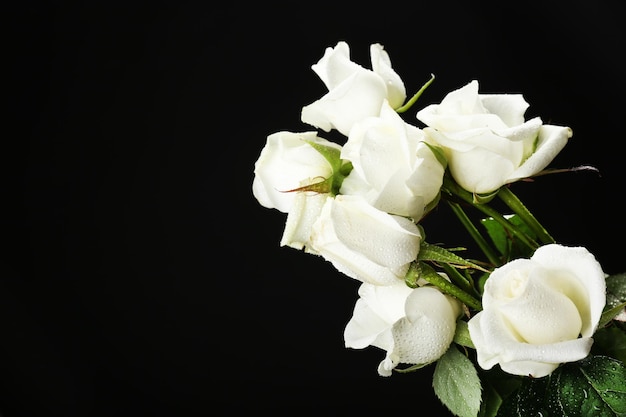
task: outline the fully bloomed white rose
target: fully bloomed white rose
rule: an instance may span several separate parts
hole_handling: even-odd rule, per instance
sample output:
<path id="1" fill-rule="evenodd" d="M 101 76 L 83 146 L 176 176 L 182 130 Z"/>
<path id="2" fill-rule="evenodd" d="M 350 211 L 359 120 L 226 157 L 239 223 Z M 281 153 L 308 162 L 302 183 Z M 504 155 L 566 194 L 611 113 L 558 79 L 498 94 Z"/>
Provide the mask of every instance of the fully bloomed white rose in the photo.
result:
<path id="1" fill-rule="evenodd" d="M 396 108 L 402 105 L 406 97 L 405 85 L 399 76 L 392 68 L 388 54 L 380 44 L 370 44 L 370 52 L 372 69 L 367 69 L 350 60 L 349 47 L 346 42 L 341 41 L 333 48 L 327 48 L 323 56 L 312 68 L 328 89 L 328 93 L 318 100 L 302 108 L 301 115 L 301 120 L 306 123 L 328 132 L 333 128 L 347 136 L 353 124 L 366 117 L 378 115 L 383 101 L 388 100 L 392 107 Z"/>
<path id="2" fill-rule="evenodd" d="M 360 196 L 346 195 L 339 194 L 334 198 L 328 198 L 311 228 L 310 237 L 310 248 L 332 263 L 337 270 L 352 278 L 377 285 L 389 285 L 403 280 L 411 262 L 415 260 L 418 254 L 422 237 L 416 224 L 407 218 L 395 215 L 391 215 L 372 206 Z"/>
<path id="3" fill-rule="evenodd" d="M 405 122 L 385 99 L 379 116 L 366 118 L 356 123 L 353 127 L 341 153 L 342 158 L 351 161 L 353 169 L 343 182 L 340 193 L 362 195 L 368 202 L 377 208 L 389 213 L 410 217 L 418 222 L 425 213 L 427 206 L 438 197 L 443 180 L 445 168 L 438 160 L 432 150 L 424 142 L 424 134 L 420 129 Z"/>
<path id="4" fill-rule="evenodd" d="M 493 271 L 485 284 L 482 303 L 484 309 L 469 320 L 469 332 L 476 349 L 478 363 L 484 369 L 489 369 L 498 364 L 507 373 L 538 378 L 548 375 L 562 363 L 581 360 L 589 354 L 593 341 L 592 337 L 596 330 L 606 301 L 606 290 L 605 275 L 600 265 L 592 254 L 582 247 L 568 247 L 550 243 L 537 249 L 531 258 L 514 260 Z"/>
<path id="5" fill-rule="evenodd" d="M 447 158 L 451 174 L 457 183 L 466 190 L 478 194 L 487 194 L 495 191 L 504 185 L 536 174 L 545 168 L 563 148 L 572 134 L 572 130 L 568 127 L 545 125 L 538 116 L 525 122 L 524 114 L 529 105 L 520 94 L 478 94 L 478 81 L 474 80 L 461 88 L 451 92 L 438 104 L 429 105 L 417 113 L 417 118 L 428 126 L 424 131 L 432 140 L 442 146 Z"/>
<path id="6" fill-rule="evenodd" d="M 360 286 L 358 292 L 360 297 L 356 302 L 353 314 L 344 331 L 344 338 L 346 347 L 358 349 L 373 346 L 387 351 L 386 358 L 379 364 L 378 371 L 381 376 L 390 376 L 394 368 L 401 363 L 426 365 L 439 359 L 447 350 L 453 340 L 456 328 L 456 321 L 462 312 L 461 303 L 457 300 L 440 292 L 436 287 L 427 286 L 411 289 L 401 280 L 390 286 L 377 286 L 365 283 Z"/>
<path id="7" fill-rule="evenodd" d="M 316 132 L 308 132 L 296 133 L 281 131 L 268 136 L 264 147 L 255 163 L 253 184 L 252 185 L 253 194 L 260 204 L 268 208 L 275 208 L 284 213 L 289 212 L 297 193 L 289 191 L 314 183 L 332 176 L 333 170 L 328 160 L 309 143 L 314 143 L 340 150 L 341 146 L 318 136 Z"/>

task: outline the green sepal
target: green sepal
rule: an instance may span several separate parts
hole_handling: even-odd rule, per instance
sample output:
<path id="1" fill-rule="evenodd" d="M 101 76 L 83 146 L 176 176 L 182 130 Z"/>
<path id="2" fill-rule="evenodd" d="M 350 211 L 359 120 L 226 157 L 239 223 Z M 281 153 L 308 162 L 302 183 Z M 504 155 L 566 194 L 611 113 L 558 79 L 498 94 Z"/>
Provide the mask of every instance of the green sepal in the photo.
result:
<path id="1" fill-rule="evenodd" d="M 430 244 L 424 241 L 422 241 L 420 245 L 420 250 L 417 259 L 419 261 L 428 261 L 438 263 L 443 263 L 451 265 L 458 268 L 471 268 L 485 272 L 489 272 L 489 271 L 474 263 L 459 256 L 448 250 L 439 246 Z"/>
<path id="2" fill-rule="evenodd" d="M 476 204 L 484 204 L 488 203 L 493 200 L 498 193 L 499 189 L 496 190 L 489 193 L 481 194 L 474 193 L 472 194 L 473 198 L 473 202 Z"/>
<path id="3" fill-rule="evenodd" d="M 331 167 L 333 173 L 331 177 L 314 184 L 300 188 L 299 191 L 311 191 L 329 193 L 333 195 L 337 195 L 346 176 L 352 171 L 353 167 L 351 162 L 342 160 L 340 156 L 341 154 L 341 150 L 331 146 L 325 145 L 312 141 L 305 141 L 315 149 L 327 160 Z"/>
<path id="4" fill-rule="evenodd" d="M 626 308 L 626 302 L 617 305 L 613 307 L 606 309 L 602 314 L 599 323 L 598 327 L 601 328 L 605 326 L 609 323 L 620 313 Z"/>
<path id="5" fill-rule="evenodd" d="M 442 148 L 431 144 L 427 142 L 423 142 L 432 152 L 435 157 L 445 170 L 446 170 L 448 166 L 448 162 L 444 152 Z"/>
<path id="6" fill-rule="evenodd" d="M 626 308 L 626 273 L 621 273 L 612 275 L 606 277 L 606 304 L 599 323 L 599 328 L 605 327 L 616 316 Z"/>
<path id="7" fill-rule="evenodd" d="M 430 364 L 431 363 L 426 363 L 424 364 L 415 364 L 410 366 L 406 368 L 400 368 L 398 367 L 394 368 L 394 371 L 400 373 L 408 373 L 416 371 Z"/>
<path id="8" fill-rule="evenodd" d="M 340 169 L 333 174 L 332 191 L 332 195 L 338 195 L 342 184 L 344 180 L 349 174 L 352 171 L 353 167 L 352 163 L 348 161 L 343 161 L 342 166 L 341 164 Z"/>
<path id="9" fill-rule="evenodd" d="M 306 140 L 305 142 L 307 143 L 319 152 L 329 163 L 334 173 L 335 172 L 339 172 L 341 165 L 341 160 L 340 153 L 341 155 L 341 150 L 331 146 L 325 145 L 312 141 Z"/>
<path id="10" fill-rule="evenodd" d="M 462 346 L 470 348 L 475 349 L 475 347 L 471 339 L 469 331 L 468 323 L 460 318 L 456 324 L 455 334 L 453 341 L 458 344 Z"/>
<path id="11" fill-rule="evenodd" d="M 405 112 L 411 108 L 412 106 L 422 94 L 426 89 L 434 80 L 435 77 L 434 74 L 431 74 L 431 78 L 423 85 L 417 93 L 412 96 L 410 100 L 403 105 L 395 109 L 396 113 L 401 113 Z"/>

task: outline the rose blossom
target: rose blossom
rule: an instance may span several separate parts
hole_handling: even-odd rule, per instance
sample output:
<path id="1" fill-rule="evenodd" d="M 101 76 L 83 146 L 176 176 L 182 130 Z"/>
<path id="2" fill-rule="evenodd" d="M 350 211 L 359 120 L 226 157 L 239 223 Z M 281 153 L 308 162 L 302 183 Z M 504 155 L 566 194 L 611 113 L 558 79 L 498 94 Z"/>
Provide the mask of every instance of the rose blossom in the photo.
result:
<path id="1" fill-rule="evenodd" d="M 338 195 L 334 198 L 328 198 L 311 228 L 310 237 L 311 248 L 333 264 L 339 271 L 352 278 L 378 285 L 389 285 L 404 278 L 410 263 L 416 259 L 422 238 L 419 229 L 415 223 L 404 217 L 389 214 L 372 206 L 359 196 L 349 195 Z"/>
<path id="2" fill-rule="evenodd" d="M 572 134 L 572 130 L 568 127 L 544 125 L 538 116 L 525 122 L 524 117 L 528 104 L 520 94 L 478 94 L 478 82 L 474 80 L 463 87 L 449 93 L 440 104 L 429 105 L 417 113 L 417 118 L 428 126 L 424 131 L 432 140 L 442 146 L 447 158 L 451 174 L 457 183 L 466 190 L 478 194 L 487 194 L 497 190 L 501 186 L 538 173 L 546 167 L 564 147 Z"/>
<path id="3" fill-rule="evenodd" d="M 365 283 L 360 286 L 358 292 L 360 297 L 355 304 L 353 315 L 344 331 L 345 347 L 361 349 L 371 345 L 387 351 L 386 358 L 379 364 L 378 371 L 381 376 L 390 376 L 394 368 L 400 363 L 425 365 L 436 361 L 446 352 L 454 337 L 457 320 L 461 313 L 461 302 L 440 292 L 436 287 L 427 286 L 411 289 L 401 280 L 390 286 L 377 286 Z"/>
<path id="4" fill-rule="evenodd" d="M 284 213 L 289 212 L 297 193 L 289 191 L 329 178 L 333 173 L 330 163 L 322 154 L 307 142 L 311 142 L 340 150 L 342 146 L 317 136 L 317 132 L 308 132 L 296 133 L 281 131 L 268 136 L 264 147 L 255 163 L 253 183 L 252 187 L 254 196 L 262 206 L 269 208 L 275 208 Z"/>
<path id="5" fill-rule="evenodd" d="M 507 373 L 538 378 L 548 375 L 561 363 L 576 361 L 584 358 L 589 354 L 593 341 L 592 337 L 595 332 L 606 301 L 605 288 L 605 274 L 593 255 L 581 247 L 565 247 L 555 243 L 539 247 L 530 259 L 516 259 L 494 270 L 486 282 L 482 302 L 484 309 L 469 320 L 469 331 L 477 352 L 477 363 L 484 369 L 490 369 L 497 363 Z"/>
<path id="6" fill-rule="evenodd" d="M 306 123 L 328 132 L 333 128 L 347 136 L 353 124 L 366 117 L 378 115 L 383 101 L 387 99 L 392 107 L 396 108 L 402 105 L 406 97 L 406 92 L 404 84 L 397 73 L 392 69 L 391 62 L 387 53 L 381 44 L 370 44 L 370 51 L 372 70 L 367 69 L 350 60 L 348 43 L 341 41 L 333 48 L 327 48 L 322 58 L 311 67 L 328 89 L 328 93 L 316 101 L 302 108 L 301 115 L 301 120 Z"/>
<path id="7" fill-rule="evenodd" d="M 445 168 L 438 160 L 433 152 L 424 142 L 424 134 L 420 129 L 405 122 L 391 107 L 385 99 L 379 117 L 369 117 L 354 124 L 347 141 L 342 148 L 341 157 L 352 162 L 353 169 L 343 182 L 340 193 L 362 195 L 371 204 L 377 208 L 386 212 L 409 217 L 417 221 L 425 214 L 427 206 L 438 197 L 443 180 Z"/>

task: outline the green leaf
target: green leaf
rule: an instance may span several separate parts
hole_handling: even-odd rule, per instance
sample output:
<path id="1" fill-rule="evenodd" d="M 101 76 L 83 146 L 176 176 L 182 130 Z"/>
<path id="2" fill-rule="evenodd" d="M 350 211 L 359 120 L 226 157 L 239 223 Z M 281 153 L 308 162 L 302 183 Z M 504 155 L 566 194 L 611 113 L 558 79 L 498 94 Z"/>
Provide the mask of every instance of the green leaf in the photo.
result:
<path id="1" fill-rule="evenodd" d="M 506 373 L 498 367 L 494 367 L 489 370 L 481 370 L 479 374 L 483 388 L 483 398 L 479 417 L 493 417 L 497 416 L 498 411 L 502 404 L 503 400 L 520 387 L 523 377 Z"/>
<path id="2" fill-rule="evenodd" d="M 603 356 L 591 356 L 579 362 L 560 367 L 554 376 L 550 378 L 547 401 L 549 411 L 553 416 L 583 417 L 592 416 L 603 417 L 626 416 L 626 368 L 622 362 L 615 359 Z"/>
<path id="3" fill-rule="evenodd" d="M 480 409 L 482 387 L 477 373 L 473 363 L 453 345 L 447 351 L 437 362 L 433 376 L 433 386 L 435 394 L 440 400 L 455 416 L 462 417 L 476 417 Z"/>
<path id="4" fill-rule="evenodd" d="M 595 354 L 609 356 L 617 359 L 626 364 L 626 332 L 618 327 L 617 325 L 611 325 L 605 328 L 601 328 L 593 335 L 594 343 L 592 346 L 592 352 Z"/>
<path id="5" fill-rule="evenodd" d="M 481 223 L 485 228 L 494 245 L 506 261 L 513 259 L 530 257 L 532 254 L 526 245 L 522 244 L 517 240 L 498 222 L 492 217 L 481 219 Z M 511 224 L 517 227 L 532 239 L 536 239 L 536 234 L 522 221 L 520 217 L 514 214 L 504 216 Z"/>
<path id="6" fill-rule="evenodd" d="M 480 410 L 479 417 L 495 417 L 502 403 L 502 398 L 498 392 L 489 384 L 485 384 L 483 390 L 483 397 Z"/>
<path id="7" fill-rule="evenodd" d="M 544 405 L 544 400 L 549 380 L 546 376 L 545 378 L 535 379 L 526 378 L 518 389 L 504 400 L 497 413 L 497 417 L 512 417 L 547 416 L 549 415 Z"/>
<path id="8" fill-rule="evenodd" d="M 612 307 L 622 304 L 626 302 L 626 273 L 612 275 L 606 278 L 607 306 Z"/>
<path id="9" fill-rule="evenodd" d="M 518 390 L 504 400 L 496 416 L 505 417 L 549 416 L 554 417 L 626 417 L 626 367 L 623 362 L 613 358 L 605 356 L 594 355 L 577 362 L 564 364 L 547 377 L 536 379 L 526 378 Z"/>

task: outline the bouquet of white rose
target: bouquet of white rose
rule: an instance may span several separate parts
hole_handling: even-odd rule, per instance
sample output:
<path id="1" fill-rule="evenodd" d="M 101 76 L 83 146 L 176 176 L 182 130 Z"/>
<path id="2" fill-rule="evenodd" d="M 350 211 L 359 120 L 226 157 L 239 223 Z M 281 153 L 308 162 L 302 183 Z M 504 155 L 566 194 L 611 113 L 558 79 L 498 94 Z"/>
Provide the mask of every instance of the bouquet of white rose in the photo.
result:
<path id="1" fill-rule="evenodd" d="M 402 118 L 434 80 L 433 76 L 408 101 L 405 86 L 381 44 L 370 45 L 371 70 L 350 60 L 348 44 L 338 41 L 312 68 L 329 90 L 322 98 L 301 108 L 301 121 L 316 128 L 300 132 L 281 131 L 269 135 L 254 168 L 253 194 L 261 205 L 288 214 L 280 244 L 323 257 L 345 276 L 361 281 L 353 313 L 344 331 L 345 347 L 360 349 L 373 346 L 387 352 L 377 368 L 380 376 L 391 376 L 395 372 L 411 372 L 434 363 L 433 388 L 437 397 L 455 416 L 626 416 L 626 274 L 607 275 L 592 253 L 585 248 L 560 245 L 511 190 L 511 183 L 552 172 L 595 169 L 583 166 L 561 170 L 547 168 L 574 132 L 568 127 L 544 124 L 539 117 L 524 120 L 528 104 L 521 94 L 481 94 L 476 79 L 450 93 L 438 104 L 428 105 L 415 113 L 422 129 Z M 469 259 L 457 248 L 428 243 L 422 220 L 440 204 L 448 204 L 485 259 Z M 320 131 L 336 131 L 346 138 L 344 144 L 325 139 Z M 473 219 L 468 210 L 477 210 L 481 220 Z M 499 200 L 507 212 L 494 208 Z"/>

